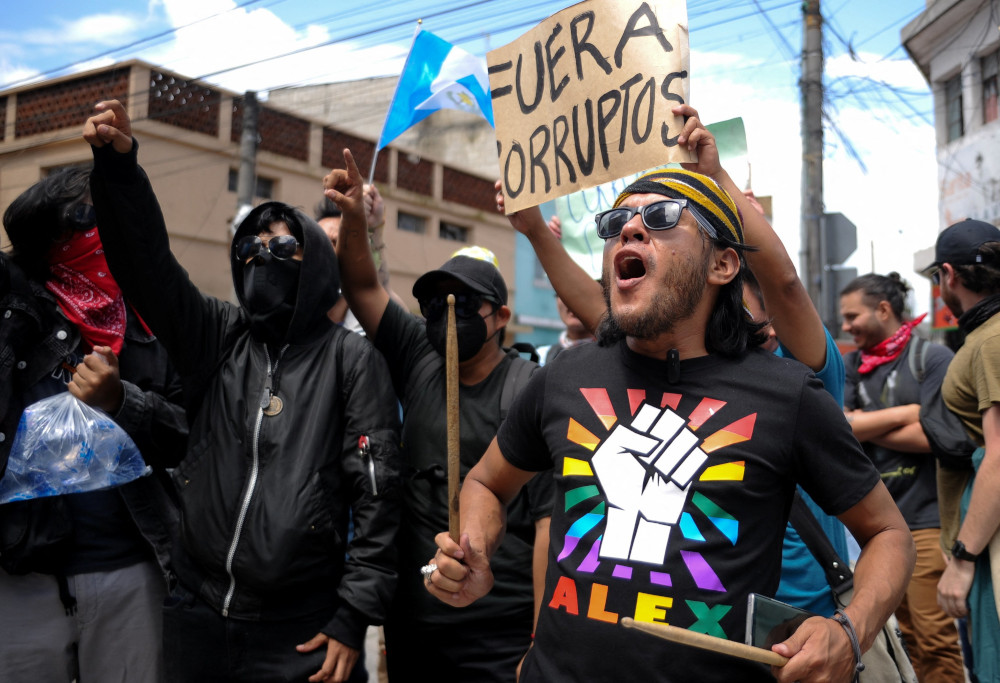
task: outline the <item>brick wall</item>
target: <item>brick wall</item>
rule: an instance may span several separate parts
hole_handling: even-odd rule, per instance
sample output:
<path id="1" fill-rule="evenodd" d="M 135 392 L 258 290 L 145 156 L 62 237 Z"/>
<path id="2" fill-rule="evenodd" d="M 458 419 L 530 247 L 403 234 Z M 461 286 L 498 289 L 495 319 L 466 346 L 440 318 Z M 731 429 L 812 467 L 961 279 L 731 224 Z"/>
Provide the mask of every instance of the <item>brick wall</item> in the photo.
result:
<path id="1" fill-rule="evenodd" d="M 258 117 L 259 149 L 303 161 L 308 161 L 310 123 L 306 120 L 261 106 Z M 231 138 L 232 142 L 239 142 L 242 132 L 243 98 L 234 98 Z"/>
<path id="2" fill-rule="evenodd" d="M 212 136 L 218 136 L 221 94 L 210 88 L 154 70 L 151 73 L 149 96 L 149 118 L 178 127 Z"/>
<path id="3" fill-rule="evenodd" d="M 361 174 L 366 182 L 371 169 L 372 156 L 375 148 L 375 143 L 357 137 L 344 132 L 324 127 L 322 138 L 321 164 L 325 169 L 344 168 L 343 153 L 344 148 L 350 149 Z M 388 150 L 382 150 L 377 159 L 374 177 L 374 181 L 384 183 L 388 181 Z"/>
<path id="4" fill-rule="evenodd" d="M 125 67 L 65 81 L 31 90 L 23 91 L 17 95 L 15 130 L 16 138 L 69 128 L 81 128 L 85 120 L 93 111 L 93 105 L 102 100 L 117 99 L 125 103 L 128 96 L 129 68 Z"/>
<path id="5" fill-rule="evenodd" d="M 417 157 L 415 163 L 407 153 L 399 153 L 397 157 L 398 161 L 397 168 L 397 187 L 431 197 L 433 188 L 432 181 L 433 163 Z"/>
<path id="6" fill-rule="evenodd" d="M 487 212 L 495 211 L 496 207 L 494 183 L 461 171 L 445 166 L 443 170 L 443 181 L 442 200 L 463 204 Z"/>

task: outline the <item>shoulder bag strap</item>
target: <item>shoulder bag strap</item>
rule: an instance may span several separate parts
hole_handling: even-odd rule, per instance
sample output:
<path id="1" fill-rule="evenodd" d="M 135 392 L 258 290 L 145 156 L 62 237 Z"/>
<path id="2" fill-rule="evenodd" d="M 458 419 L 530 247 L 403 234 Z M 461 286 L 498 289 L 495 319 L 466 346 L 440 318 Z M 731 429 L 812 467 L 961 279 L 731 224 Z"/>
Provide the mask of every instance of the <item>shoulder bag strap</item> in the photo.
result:
<path id="1" fill-rule="evenodd" d="M 831 588 L 836 595 L 840 595 L 853 587 L 853 574 L 848 564 L 838 555 L 810 509 L 796 490 L 789 516 L 789 521 L 823 569 Z"/>

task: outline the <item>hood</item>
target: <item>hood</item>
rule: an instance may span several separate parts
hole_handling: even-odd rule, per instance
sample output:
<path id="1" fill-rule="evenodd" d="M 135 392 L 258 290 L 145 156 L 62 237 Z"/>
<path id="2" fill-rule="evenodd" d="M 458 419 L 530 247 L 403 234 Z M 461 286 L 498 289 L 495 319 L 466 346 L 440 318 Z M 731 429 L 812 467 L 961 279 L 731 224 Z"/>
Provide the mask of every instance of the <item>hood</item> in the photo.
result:
<path id="1" fill-rule="evenodd" d="M 327 311 L 339 300 L 340 282 L 337 258 L 327 235 L 317 223 L 300 210 L 280 202 L 267 202 L 253 209 L 240 224 L 235 233 L 230 250 L 231 268 L 234 288 L 241 307 L 249 311 L 245 298 L 243 274 L 243 264 L 236 257 L 235 251 L 236 243 L 244 236 L 257 234 L 276 220 L 286 220 L 291 231 L 303 246 L 303 257 L 294 311 L 289 329 L 284 341 L 292 343 L 302 343 L 325 331 L 332 323 L 327 316 Z M 255 327 L 251 321 L 251 333 Z"/>

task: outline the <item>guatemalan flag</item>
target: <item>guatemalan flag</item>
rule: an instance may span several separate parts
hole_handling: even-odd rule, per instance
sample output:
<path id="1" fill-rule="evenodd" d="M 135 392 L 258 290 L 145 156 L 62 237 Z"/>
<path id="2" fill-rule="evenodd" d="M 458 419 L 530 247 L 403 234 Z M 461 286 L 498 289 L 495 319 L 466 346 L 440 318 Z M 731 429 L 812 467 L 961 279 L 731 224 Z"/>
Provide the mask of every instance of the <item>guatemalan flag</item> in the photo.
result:
<path id="1" fill-rule="evenodd" d="M 444 108 L 461 110 L 481 115 L 493 126 L 493 117 L 486 63 L 484 58 L 475 56 L 427 31 L 420 30 L 415 38 L 397 85 L 376 150 L 382 149 L 406 130 L 436 111 Z"/>

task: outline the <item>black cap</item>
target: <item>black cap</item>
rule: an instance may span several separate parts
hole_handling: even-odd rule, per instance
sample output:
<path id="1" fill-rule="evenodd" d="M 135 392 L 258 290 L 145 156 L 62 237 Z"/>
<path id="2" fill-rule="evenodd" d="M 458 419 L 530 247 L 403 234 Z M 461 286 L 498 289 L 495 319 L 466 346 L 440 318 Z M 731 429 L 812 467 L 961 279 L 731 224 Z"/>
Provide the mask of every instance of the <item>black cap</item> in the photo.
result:
<path id="1" fill-rule="evenodd" d="M 458 280 L 476 293 L 490 297 L 503 305 L 507 305 L 508 291 L 502 276 L 497 268 L 491 262 L 469 256 L 459 255 L 451 258 L 440 268 L 422 275 L 415 283 L 412 290 L 413 295 L 419 300 L 426 299 L 432 287 L 439 282 L 450 279 Z"/>
<path id="2" fill-rule="evenodd" d="M 935 254 L 935 260 L 931 267 L 939 267 L 944 263 L 955 265 L 970 265 L 982 262 L 982 258 L 978 254 L 979 248 L 984 244 L 990 242 L 1000 242 L 1000 229 L 989 223 L 972 219 L 966 219 L 950 226 L 940 233 L 936 241 Z"/>

